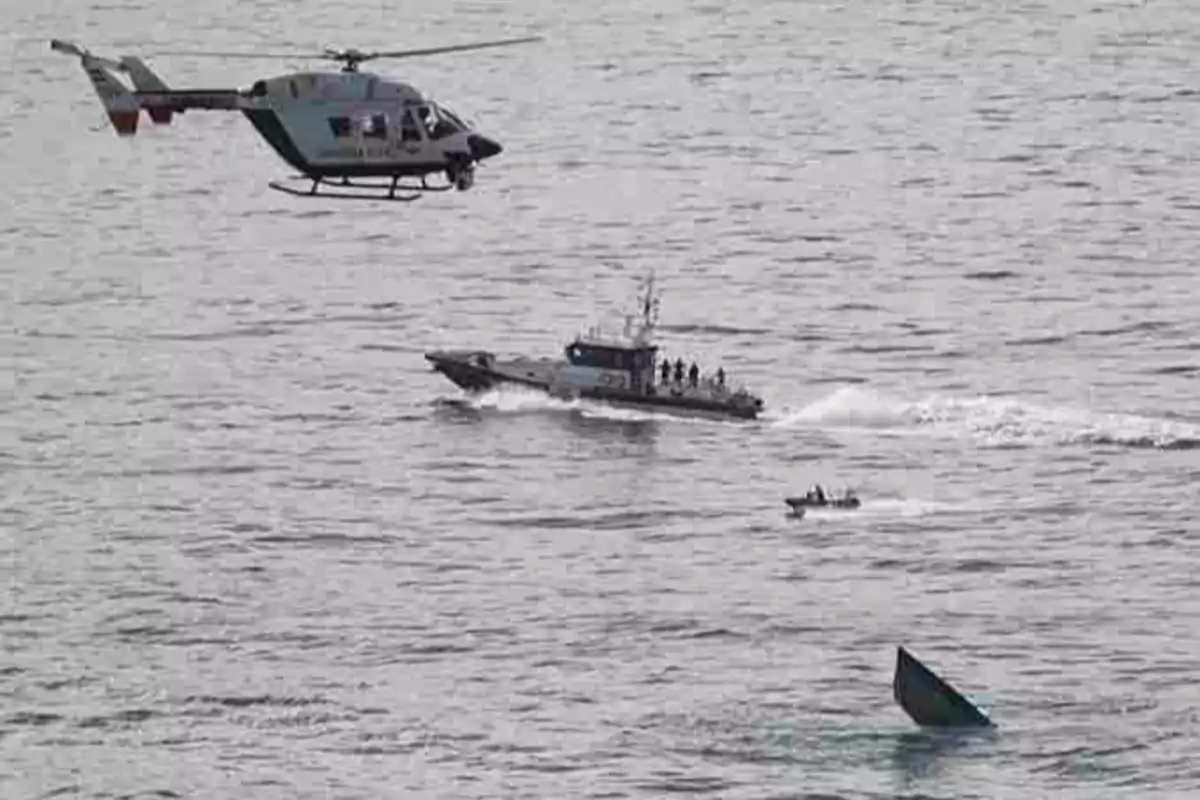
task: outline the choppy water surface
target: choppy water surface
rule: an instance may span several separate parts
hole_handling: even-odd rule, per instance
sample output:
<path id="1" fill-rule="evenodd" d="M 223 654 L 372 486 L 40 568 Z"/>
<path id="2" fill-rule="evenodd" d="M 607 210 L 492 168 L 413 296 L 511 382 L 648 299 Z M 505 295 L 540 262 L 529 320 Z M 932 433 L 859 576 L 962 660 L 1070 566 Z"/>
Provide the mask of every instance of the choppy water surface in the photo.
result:
<path id="1" fill-rule="evenodd" d="M 1186 2 L 583 3 L 168 3 L 132 6 L 4 2 L 3 183 L 2 564 L 8 588 L 0 617 L 0 793 L 5 797 L 842 797 L 1188 797 L 1200 791 L 1197 561 L 1200 176 L 1194 158 L 1200 94 L 1200 6 Z M 287 170 L 236 116 L 197 112 L 126 142 L 113 136 L 77 64 L 46 49 L 49 36 L 76 36 L 101 52 L 325 46 L 396 47 L 527 33 L 546 34 L 544 45 L 379 66 L 448 102 L 506 145 L 472 190 L 390 207 L 289 199 L 264 187 Z M 725 368 L 766 395 L 770 413 L 757 423 L 689 422 L 505 393 L 468 402 L 422 363 L 424 349 L 477 344 L 551 354 L 576 330 L 626 307 L 642 269 L 656 267 L 662 285 L 665 352 Z M 902 642 L 973 697 L 1001 724 L 997 737 L 940 738 L 919 733 L 889 698 L 894 646 Z M 296 64 L 160 58 L 152 63 L 176 85 L 241 85 Z M 781 497 L 816 482 L 858 487 L 864 508 L 786 520 Z"/>

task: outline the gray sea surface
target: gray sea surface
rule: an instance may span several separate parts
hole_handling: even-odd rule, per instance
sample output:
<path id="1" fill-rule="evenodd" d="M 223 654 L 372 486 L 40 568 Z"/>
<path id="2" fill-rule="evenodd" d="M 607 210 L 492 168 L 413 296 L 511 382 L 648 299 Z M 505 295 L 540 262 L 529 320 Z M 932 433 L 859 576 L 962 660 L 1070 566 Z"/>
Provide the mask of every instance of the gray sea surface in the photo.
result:
<path id="1" fill-rule="evenodd" d="M 336 1 L 2 2 L 0 97 L 0 575 L 0 796 L 7 798 L 1101 798 L 1200 797 L 1200 320 L 1199 3 L 1182 0 L 754 2 Z M 239 115 L 195 112 L 128 140 L 115 137 L 77 61 L 49 52 L 49 37 L 75 38 L 103 54 L 142 54 L 175 87 L 233 86 L 318 63 L 152 57 L 162 51 L 428 46 L 535 32 L 545 43 L 371 66 L 439 98 L 505 145 L 471 189 L 396 205 L 287 198 L 265 184 L 290 172 Z M 637 279 L 653 267 L 662 287 L 664 353 L 717 367 L 766 396 L 767 414 L 757 422 L 691 421 L 505 391 L 470 400 L 425 365 L 423 351 L 453 345 L 554 356 L 576 331 L 630 309 Z M 891 701 L 891 669 L 900 643 L 978 701 L 1000 726 L 993 737 L 923 734 Z M 864 507 L 788 520 L 782 498 L 817 483 L 858 488 Z"/>

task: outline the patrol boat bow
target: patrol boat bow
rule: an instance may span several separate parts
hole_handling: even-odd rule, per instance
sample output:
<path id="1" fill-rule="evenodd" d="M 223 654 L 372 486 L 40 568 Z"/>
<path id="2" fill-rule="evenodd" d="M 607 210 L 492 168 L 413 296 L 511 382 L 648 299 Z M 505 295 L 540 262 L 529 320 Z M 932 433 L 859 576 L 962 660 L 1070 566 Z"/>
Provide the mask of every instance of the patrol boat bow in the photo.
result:
<path id="1" fill-rule="evenodd" d="M 763 400 L 742 387 L 732 392 L 726 387 L 723 369 L 715 378 L 700 379 L 695 364 L 685 381 L 681 362 L 676 362 L 673 382 L 668 361 L 662 364 L 663 380 L 656 382 L 657 346 L 653 340 L 659 302 L 654 293 L 654 275 L 648 276 L 640 299 L 641 317 L 637 330 L 631 333 L 632 319 L 626 316 L 624 333 L 621 337 L 606 336 L 596 328 L 576 337 L 565 346 L 565 358 L 500 358 L 486 350 L 442 350 L 425 354 L 433 369 L 467 392 L 480 393 L 505 384 L 535 388 L 560 398 L 583 398 L 617 405 L 694 414 L 753 419 L 764 409 Z"/>

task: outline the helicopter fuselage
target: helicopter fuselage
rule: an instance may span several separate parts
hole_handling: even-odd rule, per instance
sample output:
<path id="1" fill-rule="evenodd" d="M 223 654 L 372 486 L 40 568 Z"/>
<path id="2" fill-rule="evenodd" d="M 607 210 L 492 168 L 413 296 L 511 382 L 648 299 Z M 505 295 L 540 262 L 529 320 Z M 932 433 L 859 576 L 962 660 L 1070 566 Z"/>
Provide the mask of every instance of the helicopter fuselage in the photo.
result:
<path id="1" fill-rule="evenodd" d="M 273 150 L 291 166 L 310 178 L 420 176 L 444 171 L 452 181 L 475 163 L 501 153 L 500 145 L 476 132 L 449 109 L 424 95 L 410 85 L 359 72 L 311 72 L 291 74 L 257 82 L 242 97 L 238 107 Z"/>
<path id="2" fill-rule="evenodd" d="M 387 190 L 387 199 L 412 199 L 395 196 L 398 188 L 416 192 L 470 189 L 476 165 L 502 152 L 500 144 L 476 131 L 447 107 L 426 96 L 409 84 L 359 70 L 352 59 L 342 71 L 296 72 L 254 82 L 250 89 L 171 89 L 139 59 L 128 55 L 116 60 L 95 56 L 71 42 L 52 40 L 51 49 L 78 57 L 118 136 L 135 136 L 141 111 L 145 111 L 155 125 L 169 125 L 173 117 L 192 109 L 240 111 L 269 145 L 286 162 L 314 184 L 309 191 L 301 192 L 272 183 L 272 187 L 289 193 L 315 195 L 319 184 Z M 433 188 L 426 183 L 426 175 L 444 173 L 447 185 Z M 387 178 L 391 185 L 364 183 L 353 179 Z M 399 186 L 401 178 L 420 178 L 420 186 Z M 127 88 L 115 73 L 127 73 L 135 88 Z"/>

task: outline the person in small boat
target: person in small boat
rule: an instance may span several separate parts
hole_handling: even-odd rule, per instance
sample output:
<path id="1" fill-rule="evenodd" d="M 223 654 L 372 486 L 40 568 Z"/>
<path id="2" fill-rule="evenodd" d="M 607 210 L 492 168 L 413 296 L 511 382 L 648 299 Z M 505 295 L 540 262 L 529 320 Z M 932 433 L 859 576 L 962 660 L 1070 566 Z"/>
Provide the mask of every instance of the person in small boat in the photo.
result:
<path id="1" fill-rule="evenodd" d="M 826 501 L 826 495 L 821 485 L 817 484 L 809 491 L 808 496 L 809 498 L 819 504 L 823 505 Z"/>
<path id="2" fill-rule="evenodd" d="M 690 367 L 688 374 L 689 382 L 690 386 L 694 388 L 698 386 L 699 376 L 699 369 L 696 363 L 694 361 Z"/>
<path id="3" fill-rule="evenodd" d="M 681 358 L 676 360 L 674 370 L 674 379 L 676 384 L 683 385 L 684 373 L 684 363 Z"/>
<path id="4" fill-rule="evenodd" d="M 719 367 L 716 373 L 716 384 L 719 390 L 725 390 L 725 373 L 723 367 Z"/>

